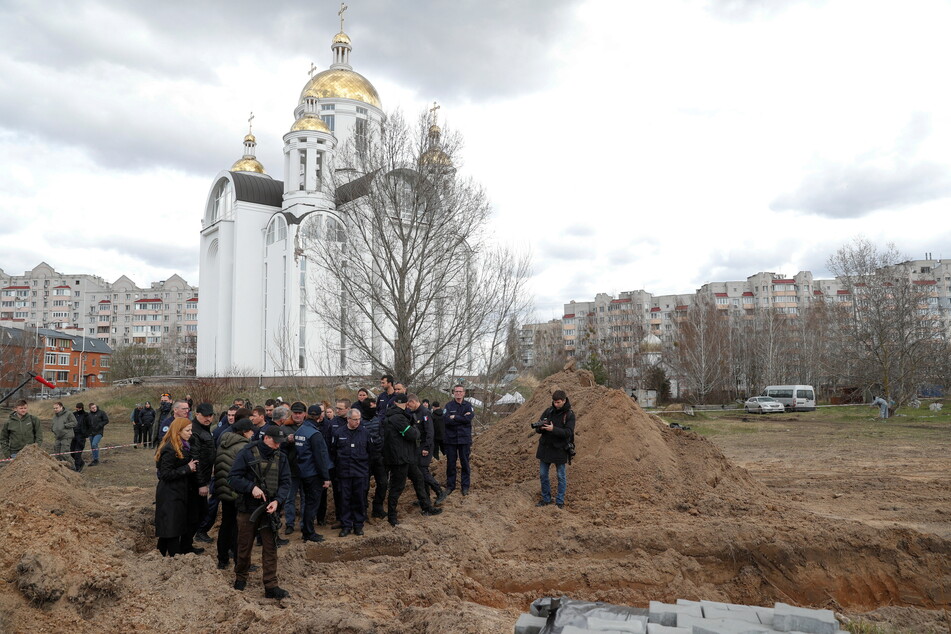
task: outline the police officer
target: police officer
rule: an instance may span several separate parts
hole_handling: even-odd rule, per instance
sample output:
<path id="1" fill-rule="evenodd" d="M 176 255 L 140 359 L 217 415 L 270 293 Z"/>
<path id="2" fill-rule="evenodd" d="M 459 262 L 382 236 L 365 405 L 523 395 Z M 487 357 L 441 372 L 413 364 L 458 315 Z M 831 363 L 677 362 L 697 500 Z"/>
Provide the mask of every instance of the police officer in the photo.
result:
<path id="1" fill-rule="evenodd" d="M 369 486 L 370 465 L 371 459 L 378 451 L 362 421 L 361 409 L 350 409 L 346 418 L 348 424 L 334 428 L 331 443 L 331 453 L 338 479 L 341 502 L 337 509 L 341 524 L 340 537 L 345 537 L 352 533 L 359 536 L 363 535 L 363 526 L 367 519 L 366 498 Z"/>
<path id="2" fill-rule="evenodd" d="M 303 493 L 303 503 L 301 527 L 303 541 L 318 542 L 323 541 L 323 537 L 315 532 L 313 527 L 322 493 L 325 494 L 331 485 L 329 469 L 331 461 L 324 438 L 311 418 L 305 416 L 293 435 L 301 488 Z M 303 403 L 295 403 L 292 407 L 293 416 L 296 422 L 297 407 L 303 408 Z"/>

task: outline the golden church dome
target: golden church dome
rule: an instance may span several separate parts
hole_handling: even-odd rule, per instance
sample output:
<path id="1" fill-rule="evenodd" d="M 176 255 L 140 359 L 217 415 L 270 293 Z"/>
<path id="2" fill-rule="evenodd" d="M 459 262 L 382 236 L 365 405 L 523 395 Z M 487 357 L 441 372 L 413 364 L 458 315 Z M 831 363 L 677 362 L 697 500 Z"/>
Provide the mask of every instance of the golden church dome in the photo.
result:
<path id="1" fill-rule="evenodd" d="M 452 161 L 444 151 L 438 147 L 430 147 L 421 155 L 419 160 L 420 164 L 438 167 L 445 167 L 449 168 L 453 167 Z"/>
<path id="2" fill-rule="evenodd" d="M 256 139 L 253 134 L 249 133 L 249 134 L 245 136 L 244 141 L 245 143 L 249 142 L 254 143 L 256 143 Z"/>
<path id="3" fill-rule="evenodd" d="M 350 99 L 368 104 L 381 109 L 379 96 L 374 86 L 364 77 L 355 71 L 337 68 L 326 70 L 315 75 L 305 86 L 300 97 L 300 103 L 308 97 L 315 97 L 319 99 L 334 98 Z"/>
<path id="4" fill-rule="evenodd" d="M 331 132 L 329 128 L 323 120 L 319 116 L 311 114 L 305 114 L 294 123 L 290 130 L 291 132 L 305 130 L 329 133 Z"/>
<path id="5" fill-rule="evenodd" d="M 332 44 L 344 44 L 351 45 L 351 40 L 349 36 L 342 31 L 335 35 L 332 41 Z"/>
<path id="6" fill-rule="evenodd" d="M 243 157 L 235 162 L 232 166 L 230 171 L 241 172 L 253 172 L 261 174 L 267 174 L 262 164 L 255 158 L 251 158 Z"/>

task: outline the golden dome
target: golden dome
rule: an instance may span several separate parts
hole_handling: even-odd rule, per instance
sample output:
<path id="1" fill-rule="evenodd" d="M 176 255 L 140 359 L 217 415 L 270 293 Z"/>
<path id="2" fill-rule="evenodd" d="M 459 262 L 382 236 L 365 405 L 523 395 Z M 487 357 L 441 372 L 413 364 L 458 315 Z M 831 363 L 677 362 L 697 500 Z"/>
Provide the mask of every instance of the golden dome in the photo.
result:
<path id="1" fill-rule="evenodd" d="M 256 158 L 241 158 L 232 165 L 231 171 L 240 172 L 253 172 L 261 174 L 267 174 L 261 163 Z"/>
<path id="2" fill-rule="evenodd" d="M 249 142 L 256 143 L 256 139 L 253 134 L 250 133 L 244 137 L 244 142 Z"/>
<path id="3" fill-rule="evenodd" d="M 365 77 L 351 70 L 341 69 L 329 69 L 315 75 L 305 86 L 300 97 L 300 102 L 304 101 L 306 97 L 315 97 L 319 99 L 334 98 L 350 99 L 368 104 L 381 109 L 381 104 L 378 93 L 374 87 Z"/>
<path id="4" fill-rule="evenodd" d="M 351 45 L 351 40 L 349 36 L 342 31 L 335 35 L 332 41 L 332 44 L 344 44 Z"/>
<path id="5" fill-rule="evenodd" d="M 293 124 L 290 130 L 291 132 L 305 130 L 329 133 L 331 132 L 329 128 L 323 120 L 318 116 L 311 114 L 305 114 Z"/>
<path id="6" fill-rule="evenodd" d="M 429 134 L 432 135 L 440 135 L 441 133 L 441 129 L 438 125 L 434 124 L 432 124 L 429 129 Z"/>
<path id="7" fill-rule="evenodd" d="M 452 162 L 448 155 L 441 149 L 437 147 L 430 147 L 421 155 L 419 160 L 420 164 L 441 167 L 453 167 Z"/>

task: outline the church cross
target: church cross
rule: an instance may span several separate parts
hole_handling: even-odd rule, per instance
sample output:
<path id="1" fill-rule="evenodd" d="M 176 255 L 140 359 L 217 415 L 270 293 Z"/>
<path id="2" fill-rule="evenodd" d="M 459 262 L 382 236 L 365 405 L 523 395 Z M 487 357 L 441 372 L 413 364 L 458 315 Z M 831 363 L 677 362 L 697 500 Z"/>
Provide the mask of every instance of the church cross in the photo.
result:
<path id="1" fill-rule="evenodd" d="M 429 109 L 434 125 L 436 122 L 436 112 L 441 106 L 440 107 L 434 99 L 433 106 Z"/>
<path id="2" fill-rule="evenodd" d="M 312 61 L 310 68 L 308 72 L 309 76 L 313 77 L 313 75 L 317 68 L 313 62 Z"/>
<path id="3" fill-rule="evenodd" d="M 340 10 L 337 12 L 340 17 L 340 31 L 343 32 L 344 28 L 344 13 L 349 7 L 341 1 Z"/>
<path id="4" fill-rule="evenodd" d="M 253 133 L 252 132 L 252 122 L 254 118 L 254 116 L 253 111 L 252 111 L 249 116 L 248 120 L 249 126 L 249 134 Z"/>

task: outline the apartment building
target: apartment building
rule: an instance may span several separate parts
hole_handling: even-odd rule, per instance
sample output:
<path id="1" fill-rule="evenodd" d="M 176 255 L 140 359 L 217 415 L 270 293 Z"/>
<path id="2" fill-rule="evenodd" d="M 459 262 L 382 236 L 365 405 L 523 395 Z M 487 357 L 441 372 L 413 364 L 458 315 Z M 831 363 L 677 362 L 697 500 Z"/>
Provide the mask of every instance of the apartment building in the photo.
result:
<path id="1" fill-rule="evenodd" d="M 800 271 L 791 277 L 783 273 L 760 272 L 741 280 L 705 283 L 694 294 L 672 295 L 656 295 L 644 290 L 621 292 L 617 297 L 604 293 L 598 293 L 593 301 L 570 301 L 565 304 L 561 323 L 565 355 L 583 358 L 596 342 L 601 350 L 612 349 L 623 355 L 648 352 L 669 351 L 673 343 L 677 322 L 685 318 L 689 306 L 700 296 L 707 296 L 719 310 L 730 311 L 752 318 L 756 310 L 770 308 L 777 314 L 795 317 L 816 301 L 851 302 L 852 296 L 846 285 L 837 279 L 815 279 L 810 271 Z M 911 260 L 894 265 L 890 272 L 908 277 L 913 283 L 927 290 L 927 305 L 920 310 L 935 312 L 939 326 L 946 331 L 951 327 L 951 262 L 929 258 Z M 533 337 L 527 336 L 546 324 L 529 324 L 522 328 L 523 335 L 520 339 L 520 356 L 525 367 L 531 367 Z"/>
<path id="2" fill-rule="evenodd" d="M 99 387 L 107 383 L 112 350 L 106 342 L 98 338 L 82 336 L 43 328 L 31 329 L 0 327 L 0 387 L 7 390 L 16 387 L 26 379 L 28 371 L 40 376 L 62 389 L 73 389 Z M 27 384 L 28 392 L 45 392 L 50 390 L 37 383 Z"/>
<path id="3" fill-rule="evenodd" d="M 110 284 L 97 275 L 60 273 L 45 263 L 41 264 L 19 276 L 0 271 L 0 326 L 27 329 L 54 329 L 69 335 L 99 339 L 114 350 L 134 343 L 167 350 L 176 374 L 194 374 L 197 349 L 198 289 L 177 275 L 142 288 L 124 275 Z"/>

